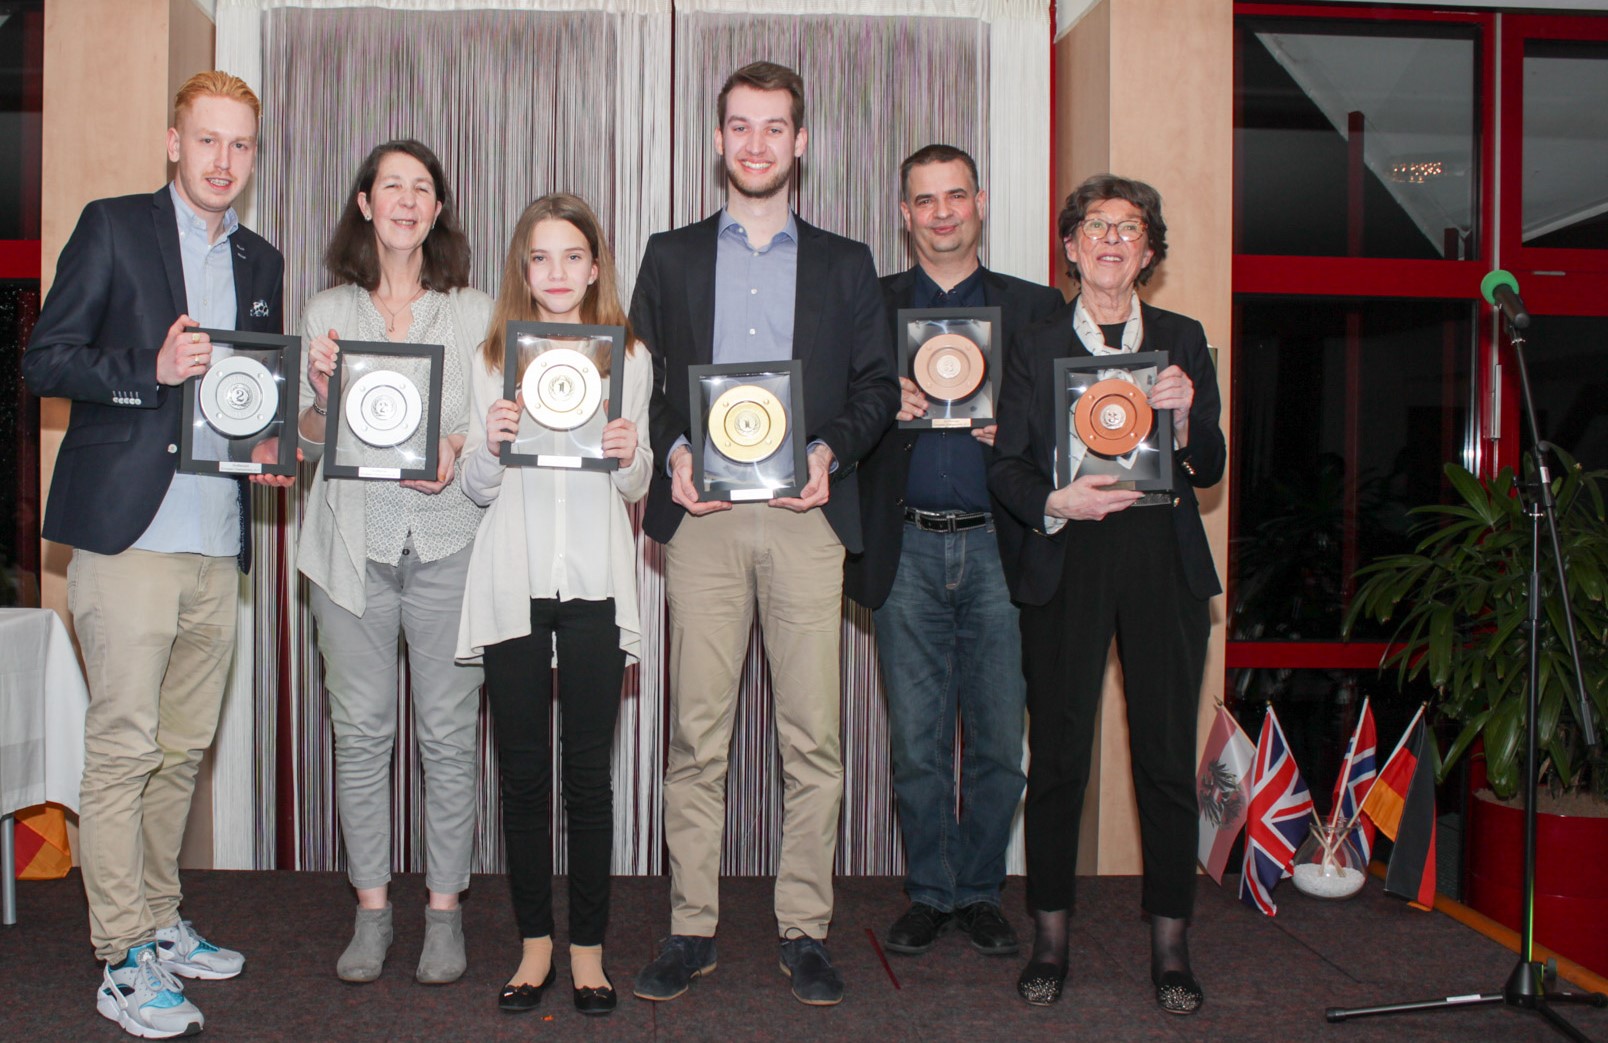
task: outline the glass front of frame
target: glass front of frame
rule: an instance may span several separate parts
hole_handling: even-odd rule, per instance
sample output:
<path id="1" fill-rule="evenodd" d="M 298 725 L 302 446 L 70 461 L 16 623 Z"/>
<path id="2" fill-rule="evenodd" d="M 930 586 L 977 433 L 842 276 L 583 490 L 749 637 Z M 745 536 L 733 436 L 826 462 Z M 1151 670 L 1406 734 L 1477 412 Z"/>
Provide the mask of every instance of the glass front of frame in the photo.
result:
<path id="1" fill-rule="evenodd" d="M 612 393 L 612 375 L 623 371 L 626 334 L 623 327 L 523 322 L 509 322 L 505 339 L 504 397 L 512 402 L 522 394 L 519 431 L 515 440 L 502 446 L 500 458 L 505 466 L 530 466 L 574 469 L 615 470 L 620 465 L 618 458 L 604 456 L 602 447 L 603 427 L 621 414 L 619 396 Z"/>
<path id="2" fill-rule="evenodd" d="M 268 474 L 286 476 L 296 474 L 296 447 L 299 440 L 295 430 L 301 354 L 300 337 L 196 327 L 194 331 L 211 337 L 213 352 L 206 373 L 184 381 L 182 410 L 187 420 L 181 434 L 179 470 L 190 473 L 247 475 Z"/>
<path id="3" fill-rule="evenodd" d="M 1060 488 L 1085 475 L 1112 475 L 1119 480 L 1109 488 L 1165 493 L 1172 489 L 1172 437 L 1171 410 L 1150 408 L 1148 397 L 1160 372 L 1168 366 L 1167 352 L 1152 352 L 1058 359 L 1054 369 L 1057 415 L 1056 485 Z"/>
<path id="4" fill-rule="evenodd" d="M 1001 310 L 997 307 L 975 308 L 901 309 L 898 313 L 900 375 L 913 381 L 929 402 L 925 416 L 899 423 L 900 428 L 921 429 L 969 428 L 993 425 L 996 399 L 995 380 L 1000 371 L 1000 348 Z"/>
<path id="5" fill-rule="evenodd" d="M 802 395 L 802 364 L 796 360 L 772 363 L 744 363 L 688 367 L 694 481 L 701 499 L 737 502 L 796 496 L 807 480 Z"/>
<path id="6" fill-rule="evenodd" d="M 438 463 L 444 347 L 437 345 L 344 341 L 331 379 L 324 456 L 324 476 L 384 480 L 436 480 Z"/>

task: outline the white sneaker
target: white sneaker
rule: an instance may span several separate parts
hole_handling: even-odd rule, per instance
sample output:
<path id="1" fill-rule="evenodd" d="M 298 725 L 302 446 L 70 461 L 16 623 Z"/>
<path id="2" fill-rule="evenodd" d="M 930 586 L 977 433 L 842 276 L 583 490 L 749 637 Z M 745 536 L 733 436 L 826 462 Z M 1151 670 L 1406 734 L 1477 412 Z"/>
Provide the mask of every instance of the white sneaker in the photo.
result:
<path id="1" fill-rule="evenodd" d="M 214 945 L 195 932 L 188 920 L 182 920 L 172 926 L 155 931 L 156 950 L 163 965 L 168 971 L 182 977 L 211 980 L 232 978 L 243 970 L 245 959 L 241 953 Z"/>
<path id="2" fill-rule="evenodd" d="M 145 1039 L 162 1039 L 196 1034 L 202 1030 L 204 1019 L 200 1011 L 184 997 L 182 985 L 165 969 L 152 942 L 130 949 L 125 960 L 114 967 L 108 963 L 103 972 L 103 981 L 97 993 L 97 1009 L 101 1015 L 116 1022 L 128 1033 Z"/>

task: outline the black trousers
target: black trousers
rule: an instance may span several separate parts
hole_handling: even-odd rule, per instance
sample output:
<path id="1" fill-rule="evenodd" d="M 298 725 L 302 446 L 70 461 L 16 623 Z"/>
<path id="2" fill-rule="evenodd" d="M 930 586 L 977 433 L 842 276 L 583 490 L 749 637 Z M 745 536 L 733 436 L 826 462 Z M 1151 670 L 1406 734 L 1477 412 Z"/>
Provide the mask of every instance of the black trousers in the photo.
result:
<path id="1" fill-rule="evenodd" d="M 1154 915 L 1186 918 L 1193 910 L 1199 816 L 1194 781 L 1198 702 L 1210 623 L 1208 603 L 1191 595 L 1179 558 L 1170 506 L 1134 507 L 1097 522 L 1068 522 L 1068 549 L 1059 589 L 1047 605 L 1020 608 L 1031 755 L 1025 806 L 1027 898 L 1031 908 L 1047 911 L 1070 909 L 1074 897 L 1080 818 L 1088 778 L 1104 669 L 1113 635 L 1123 669 L 1131 760 L 1141 828 L 1144 909 Z"/>
<path id="2" fill-rule="evenodd" d="M 550 737 L 554 679 L 551 663 L 554 635 L 557 641 L 562 787 L 568 826 L 570 944 L 602 945 L 608 918 L 613 812 L 610 760 L 624 669 L 613 599 L 601 601 L 538 599 L 531 601 L 531 635 L 485 647 L 484 666 L 500 764 L 503 823 L 511 895 L 522 939 L 553 934 L 551 805 L 553 769 Z"/>

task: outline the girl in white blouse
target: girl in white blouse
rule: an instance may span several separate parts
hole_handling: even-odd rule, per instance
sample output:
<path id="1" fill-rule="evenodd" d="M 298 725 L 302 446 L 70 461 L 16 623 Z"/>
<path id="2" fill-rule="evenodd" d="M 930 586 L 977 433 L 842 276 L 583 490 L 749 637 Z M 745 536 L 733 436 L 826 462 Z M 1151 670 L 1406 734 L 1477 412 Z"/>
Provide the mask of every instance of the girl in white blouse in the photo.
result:
<path id="1" fill-rule="evenodd" d="M 458 642 L 460 660 L 483 658 L 500 762 L 503 821 L 511 892 L 523 943 L 522 961 L 498 997 L 504 1010 L 532 1010 L 554 979 L 553 951 L 550 733 L 556 651 L 564 800 L 568 820 L 570 964 L 576 1008 L 587 1014 L 607 1014 L 617 1000 L 603 966 L 613 822 L 610 757 L 624 670 L 640 649 L 633 529 L 625 507 L 646 494 L 652 463 L 651 451 L 638 434 L 647 424 L 652 370 L 647 350 L 632 341 L 617 289 L 613 258 L 592 209 L 574 195 L 552 194 L 535 201 L 522 214 L 512 236 L 492 323 L 472 380 L 473 418 L 459 477 L 474 502 L 488 505 L 472 553 Z M 604 423 L 604 406 L 586 423 L 599 428 L 603 454 L 620 460 L 618 471 L 502 466 L 497 453 L 521 434 L 522 396 L 502 398 L 504 365 L 520 365 L 505 339 L 509 320 L 627 326 L 623 372 L 611 372 L 606 353 L 594 359 L 603 377 L 603 400 L 620 395 L 621 417 Z M 542 429 L 527 416 L 524 437 Z M 554 438 L 587 437 L 585 427 Z"/>

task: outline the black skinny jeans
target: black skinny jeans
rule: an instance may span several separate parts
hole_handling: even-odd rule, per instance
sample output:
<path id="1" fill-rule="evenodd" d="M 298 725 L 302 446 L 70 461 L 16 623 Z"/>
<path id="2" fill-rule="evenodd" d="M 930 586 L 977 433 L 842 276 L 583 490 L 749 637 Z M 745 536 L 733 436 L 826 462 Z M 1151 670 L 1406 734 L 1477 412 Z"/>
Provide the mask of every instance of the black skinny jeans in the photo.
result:
<path id="1" fill-rule="evenodd" d="M 531 603 L 531 635 L 485 647 L 484 666 L 500 764 L 503 823 L 511 894 L 522 939 L 552 935 L 554 926 L 552 908 L 553 845 L 551 827 L 552 781 L 551 721 L 554 680 L 550 662 L 555 634 L 557 642 L 563 799 L 568 822 L 569 938 L 572 945 L 602 945 L 608 918 L 613 812 L 610 761 L 624 668 L 613 601 L 534 599 Z"/>

